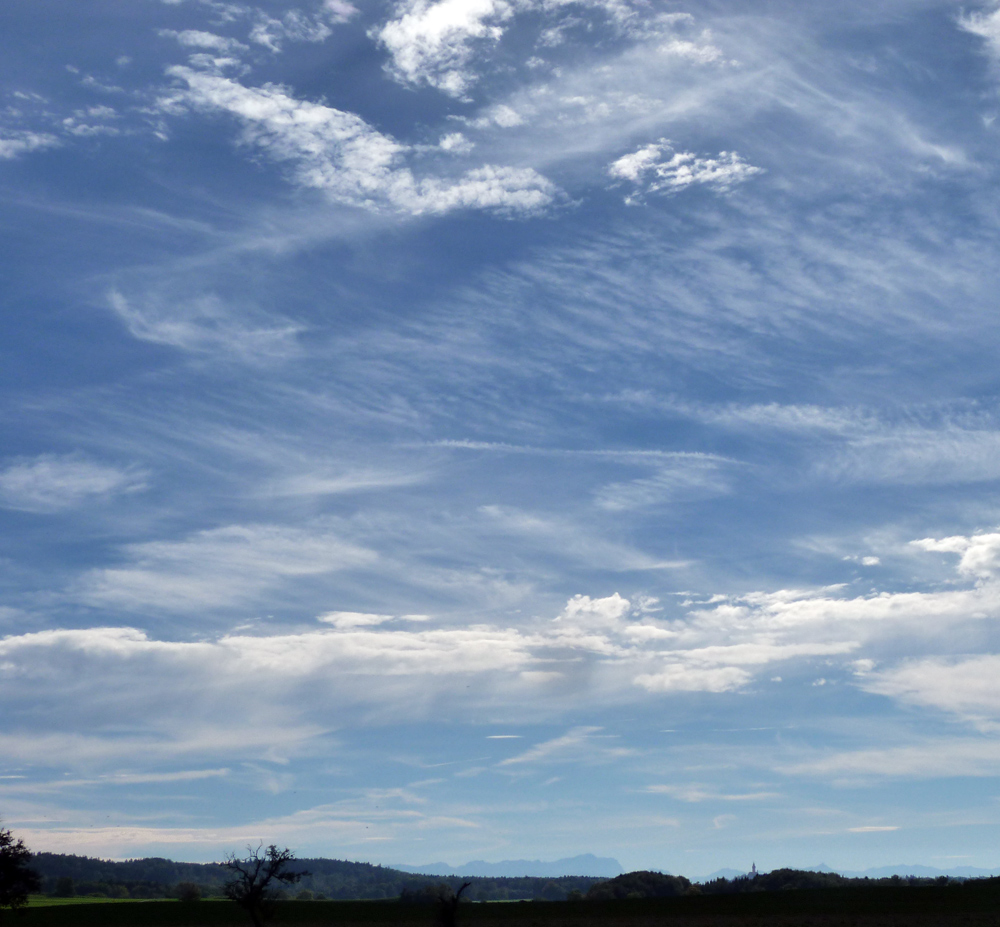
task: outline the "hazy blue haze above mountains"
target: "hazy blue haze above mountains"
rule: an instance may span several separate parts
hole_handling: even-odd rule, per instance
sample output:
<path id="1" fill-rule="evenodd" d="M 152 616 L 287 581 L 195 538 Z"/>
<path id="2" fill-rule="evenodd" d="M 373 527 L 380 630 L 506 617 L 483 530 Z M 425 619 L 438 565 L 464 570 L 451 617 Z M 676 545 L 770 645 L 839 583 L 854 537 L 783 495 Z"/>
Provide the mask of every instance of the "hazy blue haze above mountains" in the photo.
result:
<path id="1" fill-rule="evenodd" d="M 532 876 L 537 877 L 556 877 L 566 875 L 594 876 L 609 878 L 624 873 L 623 869 L 616 859 L 600 858 L 588 853 L 576 856 L 552 861 L 528 860 L 508 860 L 492 863 L 481 860 L 474 860 L 458 866 L 450 866 L 446 863 L 437 863 L 415 866 L 397 864 L 392 867 L 405 872 L 434 875 L 505 877 Z"/>

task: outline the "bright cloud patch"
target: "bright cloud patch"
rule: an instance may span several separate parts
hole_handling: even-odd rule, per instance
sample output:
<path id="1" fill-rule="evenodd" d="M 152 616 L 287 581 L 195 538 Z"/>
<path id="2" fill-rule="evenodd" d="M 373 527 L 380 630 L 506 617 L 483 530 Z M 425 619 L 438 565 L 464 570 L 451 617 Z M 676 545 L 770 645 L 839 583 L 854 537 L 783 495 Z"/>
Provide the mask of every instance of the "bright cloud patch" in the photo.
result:
<path id="1" fill-rule="evenodd" d="M 863 686 L 866 690 L 898 699 L 911 704 L 938 709 L 963 718 L 988 729 L 995 729 L 1000 718 L 1000 687 L 996 684 L 1000 670 L 1000 654 L 985 654 L 967 658 L 949 659 L 937 658 L 907 661 L 900 665 L 864 677 Z"/>
<path id="2" fill-rule="evenodd" d="M 390 54 L 389 71 L 399 80 L 409 83 L 425 83 L 453 96 L 462 97 L 478 78 L 471 65 L 474 59 L 501 39 L 510 21 L 518 14 L 561 11 L 569 7 L 597 9 L 606 15 L 609 24 L 621 29 L 633 14 L 630 5 L 622 0 L 559 0 L 549 3 L 532 0 L 406 0 L 397 7 L 395 17 L 373 33 Z M 538 42 L 543 45 L 558 44 L 562 39 L 563 28 L 556 26 L 542 30 Z"/>
<path id="3" fill-rule="evenodd" d="M 413 82 L 425 81 L 452 95 L 463 95 L 473 78 L 466 71 L 474 41 L 483 39 L 497 41 L 503 33 L 500 23 L 514 15 L 512 6 L 502 0 L 442 0 L 436 3 L 417 0 L 405 6 L 398 15 L 379 31 L 378 38 L 391 54 L 393 72 L 402 80 Z"/>
<path id="4" fill-rule="evenodd" d="M 961 16 L 959 20 L 961 27 L 967 31 L 984 39 L 990 52 L 996 59 L 1000 60 L 1000 8 L 989 12 L 973 13 Z"/>
<path id="5" fill-rule="evenodd" d="M 662 139 L 620 158 L 608 165 L 608 173 L 613 179 L 631 182 L 637 190 L 626 198 L 626 202 L 637 202 L 643 194 L 662 192 L 676 192 L 696 184 L 705 184 L 723 192 L 754 175 L 762 172 L 761 168 L 750 165 L 734 152 L 721 152 L 717 158 L 702 158 L 691 152 L 675 151 L 668 140 Z"/>
<path id="6" fill-rule="evenodd" d="M 0 506 L 41 513 L 65 510 L 89 501 L 102 499 L 120 493 L 135 492 L 145 487 L 145 475 L 137 471 L 111 467 L 73 456 L 44 455 L 35 459 L 17 462 L 0 471 Z"/>
<path id="7" fill-rule="evenodd" d="M 188 89 L 175 98 L 160 102 L 166 110 L 185 104 L 203 109 L 227 112 L 241 120 L 245 142 L 266 153 L 272 160 L 294 164 L 294 179 L 303 186 L 321 190 L 336 201 L 372 209 L 389 209 L 413 214 L 442 213 L 465 208 L 494 210 L 504 212 L 534 212 L 552 203 L 556 193 L 554 185 L 532 169 L 486 165 L 454 178 L 417 178 L 402 162 L 406 147 L 378 131 L 356 115 L 323 105 L 295 99 L 283 88 L 273 85 L 251 89 L 223 76 L 175 66 L 168 73 L 186 83 Z"/>
<path id="8" fill-rule="evenodd" d="M 9 637 L 0 642 L 0 657 L 10 679 L 43 681 L 67 673 L 81 681 L 73 687 L 77 708 L 86 711 L 85 680 L 93 680 L 95 700 L 118 688 L 126 691 L 141 674 L 146 695 L 132 706 L 137 713 L 175 704 L 184 692 L 216 693 L 204 703 L 209 713 L 235 699 L 261 700 L 256 710 L 288 704 L 305 686 L 311 693 L 309 710 L 294 709 L 306 729 L 312 712 L 350 704 L 405 715 L 422 715 L 450 693 L 465 691 L 469 676 L 477 676 L 476 703 L 536 704 L 552 684 L 591 699 L 612 692 L 639 697 L 645 692 L 721 692 L 741 687 L 769 663 L 854 650 L 856 643 L 824 640 L 829 631 L 788 644 L 793 633 L 777 631 L 764 620 L 719 623 L 719 610 L 681 622 L 659 622 L 618 594 L 604 599 L 576 595 L 557 618 L 523 627 L 484 625 L 433 628 L 425 617 L 333 612 L 319 617 L 327 627 L 285 634 L 232 634 L 205 641 L 161 641 L 130 627 L 48 631 Z M 226 529 L 169 545 L 142 545 L 135 550 L 136 566 L 122 571 L 104 571 L 94 578 L 94 598 L 139 603 L 152 599 L 192 608 L 196 597 L 208 604 L 239 595 L 239 584 L 257 590 L 277 574 L 303 576 L 338 568 L 346 555 L 331 539 L 270 531 Z M 380 680 L 378 685 L 360 685 L 358 676 Z M 567 744 L 560 740 L 550 748 L 562 750 Z"/>
<path id="9" fill-rule="evenodd" d="M 1000 571 L 1000 533 L 987 533 L 969 537 L 957 536 L 940 539 L 928 538 L 912 542 L 914 546 L 929 552 L 942 552 L 961 554 L 957 569 L 960 573 L 982 579 L 994 576 Z"/>
<path id="10" fill-rule="evenodd" d="M 49 133 L 30 131 L 13 131 L 0 129 L 0 159 L 12 159 L 29 152 L 57 146 L 60 142 L 55 136 Z"/>
<path id="11" fill-rule="evenodd" d="M 720 694 L 742 690 L 782 664 L 792 671 L 821 659 L 824 682 L 834 679 L 907 704 L 937 708 L 988 729 L 1000 718 L 996 656 L 871 659 L 902 641 L 942 642 L 1000 615 L 999 564 L 981 557 L 963 574 L 976 580 L 970 588 L 840 597 L 838 588 L 717 596 L 702 603 L 688 602 L 682 617 L 667 618 L 654 600 L 576 595 L 554 619 L 534 618 L 518 623 L 444 625 L 427 616 L 335 611 L 319 615 L 320 625 L 292 631 L 235 632 L 204 640 L 162 640 L 131 626 L 42 631 L 10 636 L 0 641 L 0 693 L 16 718 L 28 706 L 46 705 L 55 717 L 67 717 L 86 741 L 73 748 L 96 758 L 136 748 L 138 741 L 112 744 L 97 732 L 109 697 L 116 701 L 116 724 L 137 723 L 167 751 L 170 743 L 186 753 L 218 756 L 258 751 L 272 734 L 283 750 L 298 749 L 324 731 L 324 720 L 373 716 L 418 719 L 444 717 L 458 696 L 464 709 L 502 707 L 507 716 L 560 710 L 560 705 L 640 700 L 696 692 Z M 372 562 L 372 553 L 350 545 L 320 524 L 310 531 L 261 526 L 235 526 L 202 532 L 178 541 L 133 545 L 124 567 L 90 573 L 81 592 L 94 604 L 195 611 L 242 602 L 274 587 Z M 860 775 L 866 769 L 939 768 L 940 760 L 885 750 L 812 760 L 784 769 L 793 774 Z M 562 756 L 617 756 L 594 727 L 581 727 L 503 762 L 506 769 Z M 927 552 L 967 552 L 994 546 L 995 534 L 920 543 Z M 43 758 L 52 745 L 47 739 L 18 737 L 20 755 Z M 977 760 L 983 770 L 997 757 L 993 748 Z M 177 706 L 197 700 L 196 718 Z"/>

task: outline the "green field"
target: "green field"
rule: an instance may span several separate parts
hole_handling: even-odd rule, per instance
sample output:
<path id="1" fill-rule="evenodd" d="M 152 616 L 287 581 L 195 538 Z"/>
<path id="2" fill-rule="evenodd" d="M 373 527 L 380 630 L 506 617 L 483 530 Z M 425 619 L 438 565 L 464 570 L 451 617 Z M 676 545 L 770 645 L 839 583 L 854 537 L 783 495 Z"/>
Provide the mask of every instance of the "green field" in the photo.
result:
<path id="1" fill-rule="evenodd" d="M 936 886 L 878 885 L 844 888 L 602 901 L 492 903 L 464 903 L 459 907 L 458 927 L 687 927 L 931 927 L 948 924 L 957 927 L 998 927 L 1000 923 L 1000 879 Z M 3 917 L 9 925 L 20 927 L 248 927 L 243 913 L 230 902 L 213 900 L 190 903 L 67 899 L 57 904 L 35 905 Z M 273 927 L 435 927 L 438 921 L 436 907 L 387 901 L 288 901 L 277 904 Z"/>
<path id="2" fill-rule="evenodd" d="M 102 896 L 76 896 L 63 898 L 46 895 L 30 895 L 28 903 L 29 908 L 90 904 L 118 904 L 179 903 L 176 899 L 170 898 L 136 899 L 120 898 L 113 898 Z M 222 901 L 221 895 L 219 898 L 210 900 Z"/>

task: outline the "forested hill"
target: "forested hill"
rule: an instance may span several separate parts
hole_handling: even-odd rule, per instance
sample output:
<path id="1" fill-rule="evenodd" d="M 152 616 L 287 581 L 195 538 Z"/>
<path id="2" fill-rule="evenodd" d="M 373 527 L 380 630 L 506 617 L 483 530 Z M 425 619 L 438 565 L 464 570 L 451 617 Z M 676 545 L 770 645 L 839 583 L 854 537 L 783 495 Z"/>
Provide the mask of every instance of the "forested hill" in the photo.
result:
<path id="1" fill-rule="evenodd" d="M 786 869 L 728 880 L 721 878 L 696 886 L 683 877 L 654 872 L 631 872 L 609 880 L 583 876 L 502 878 L 419 875 L 365 863 L 318 858 L 296 860 L 294 869 L 310 873 L 289 890 L 288 897 L 343 899 L 383 899 L 402 898 L 416 901 L 433 899 L 442 883 L 456 890 L 465 880 L 472 884 L 465 897 L 472 901 L 534 899 L 558 901 L 573 897 L 597 900 L 782 892 L 792 889 L 845 889 L 882 886 L 913 886 L 956 883 L 946 877 L 871 880 L 845 877 L 836 874 Z M 179 897 L 185 887 L 196 886 L 203 897 L 220 894 L 229 874 L 223 865 L 186 863 L 157 858 L 114 861 L 39 852 L 33 856 L 32 867 L 41 875 L 43 892 L 65 896 L 100 895 L 119 898 Z"/>
<path id="2" fill-rule="evenodd" d="M 466 896 L 473 900 L 501 900 L 543 898 L 549 900 L 563 900 L 572 892 L 585 893 L 602 879 L 584 876 L 501 878 L 470 878 L 418 875 L 366 863 L 317 858 L 297 860 L 294 868 L 310 872 L 291 892 L 293 897 L 304 891 L 331 899 L 374 899 L 397 898 L 404 894 L 415 896 L 429 888 L 444 883 L 456 888 L 464 881 L 472 882 Z M 157 858 L 111 861 L 63 854 L 35 853 L 31 864 L 42 878 L 43 891 L 50 894 L 144 898 L 176 896 L 179 884 L 188 883 L 197 885 L 204 896 L 219 894 L 228 876 L 224 867 L 218 864 L 186 863 Z"/>

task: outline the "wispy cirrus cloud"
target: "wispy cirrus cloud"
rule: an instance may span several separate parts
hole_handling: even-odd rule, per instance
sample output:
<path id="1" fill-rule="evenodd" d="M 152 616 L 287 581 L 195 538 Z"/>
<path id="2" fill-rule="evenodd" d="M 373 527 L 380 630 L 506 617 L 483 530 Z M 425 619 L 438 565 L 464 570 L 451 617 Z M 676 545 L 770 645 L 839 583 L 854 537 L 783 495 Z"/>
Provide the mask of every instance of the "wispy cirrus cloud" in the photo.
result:
<path id="1" fill-rule="evenodd" d="M 925 738 L 921 743 L 879 748 L 831 752 L 826 755 L 798 762 L 778 765 L 776 770 L 790 775 L 817 777 L 842 781 L 869 781 L 873 778 L 902 778 L 973 777 L 996 776 L 1000 766 L 1000 747 L 994 738 L 949 737 Z"/>
<path id="2" fill-rule="evenodd" d="M 164 29 L 159 32 L 161 36 L 174 39 L 184 47 L 210 50 L 226 54 L 231 54 L 249 50 L 248 46 L 236 39 L 197 29 L 175 30 Z"/>
<path id="3" fill-rule="evenodd" d="M 256 313 L 244 306 L 241 311 L 235 311 L 219 298 L 211 295 L 175 300 L 151 291 L 130 299 L 116 289 L 107 294 L 110 308 L 136 339 L 199 353 L 208 353 L 251 361 L 277 360 L 300 353 L 298 338 L 302 331 L 301 326 L 279 317 Z"/>
<path id="4" fill-rule="evenodd" d="M 323 0 L 319 12 L 311 14 L 299 9 L 288 10 L 278 18 L 258 9 L 254 15 L 255 21 L 249 35 L 250 40 L 276 53 L 281 51 L 286 41 L 308 42 L 315 43 L 322 42 L 331 35 L 333 26 L 347 22 L 358 13 L 357 8 L 347 0 Z"/>
<path id="5" fill-rule="evenodd" d="M 74 508 L 80 505 L 108 499 L 116 495 L 139 492 L 146 488 L 148 474 L 136 468 L 120 468 L 106 465 L 75 455 L 49 455 L 13 462 L 0 471 L 0 507 L 4 507 L 39 513 L 54 513 Z"/>
<path id="6" fill-rule="evenodd" d="M 599 762 L 630 754 L 632 750 L 607 743 L 614 737 L 602 733 L 603 728 L 596 726 L 579 726 L 560 736 L 538 744 L 515 756 L 502 760 L 498 766 L 504 768 L 545 764 L 575 762 Z"/>
<path id="7" fill-rule="evenodd" d="M 658 784 L 647 786 L 643 791 L 652 794 L 665 794 L 688 803 L 699 803 L 707 801 L 741 802 L 748 801 L 757 801 L 780 798 L 782 794 L 772 791 L 760 791 L 740 793 L 723 793 L 698 785 L 665 785 Z"/>
<path id="8" fill-rule="evenodd" d="M 728 493 L 730 484 L 723 462 L 708 456 L 701 458 L 693 455 L 687 459 L 677 461 L 677 466 L 661 468 L 651 476 L 639 478 L 628 482 L 607 483 L 594 494 L 597 505 L 609 511 L 637 510 L 673 502 L 704 498 Z"/>
<path id="9" fill-rule="evenodd" d="M 322 0 L 308 4 L 309 8 L 290 8 L 278 15 L 251 4 L 199 0 L 199 5 L 212 13 L 213 25 L 249 24 L 248 40 L 275 53 L 282 52 L 285 42 L 300 42 L 319 43 L 330 37 L 334 26 L 345 23 L 358 14 L 357 8 L 347 0 Z M 248 47 L 242 43 L 200 30 L 189 29 L 179 32 L 172 30 L 161 30 L 161 34 L 176 37 L 181 44 L 223 51 L 247 51 Z M 179 6 L 184 0 L 162 0 L 169 5 Z"/>
<path id="10" fill-rule="evenodd" d="M 229 526 L 205 530 L 175 541 L 150 541 L 131 545 L 126 549 L 127 561 L 123 566 L 98 569 L 81 578 L 78 593 L 85 601 L 128 608 L 140 607 L 177 612 L 242 604 L 292 578 L 302 578 L 370 564 L 378 558 L 375 552 L 346 541 L 324 527 L 296 528 L 262 524 Z"/>
<path id="11" fill-rule="evenodd" d="M 216 859 L 221 847 L 252 844 L 266 838 L 300 847 L 318 847 L 333 834 L 339 845 L 352 847 L 355 853 L 369 852 L 373 843 L 389 840 L 408 833 L 421 840 L 430 837 L 455 839 L 462 831 L 474 832 L 481 827 L 481 808 L 423 807 L 423 799 L 409 789 L 353 789 L 345 798 L 281 814 L 262 814 L 242 824 L 219 824 L 200 827 L 181 822 L 172 826 L 147 817 L 133 817 L 117 811 L 109 827 L 106 817 L 97 820 L 86 814 L 65 814 L 57 824 L 35 820 L 18 830 L 36 847 L 52 852 L 86 851 L 105 856 L 135 857 L 141 848 L 154 846 L 165 855 L 192 854 Z"/>

